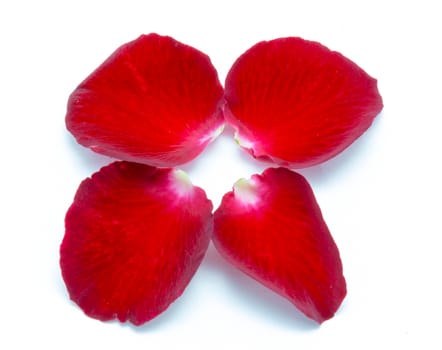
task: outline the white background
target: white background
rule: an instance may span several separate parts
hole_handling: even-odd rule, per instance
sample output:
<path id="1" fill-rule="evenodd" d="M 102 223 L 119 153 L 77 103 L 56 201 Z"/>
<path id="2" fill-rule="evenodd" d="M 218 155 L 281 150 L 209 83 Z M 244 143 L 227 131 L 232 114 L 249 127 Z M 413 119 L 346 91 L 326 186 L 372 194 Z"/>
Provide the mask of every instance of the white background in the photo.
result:
<path id="1" fill-rule="evenodd" d="M 16 1 L 0 3 L 0 140 L 1 144 L 0 203 L 0 349 L 58 348 L 63 349 L 274 349 L 368 349 L 379 348 L 442 349 L 439 331 L 442 308 L 441 265 L 441 176 L 442 62 L 441 11 L 437 1 L 243 1 Z M 69 301 L 58 267 L 58 248 L 64 233 L 64 215 L 81 180 L 111 161 L 77 145 L 64 126 L 65 105 L 70 92 L 118 46 L 150 31 L 172 36 L 207 53 L 217 68 L 222 82 L 233 61 L 244 51 L 258 41 L 284 36 L 298 36 L 317 41 L 348 56 L 378 80 L 385 107 L 370 130 L 349 149 L 326 164 L 301 171 L 311 183 L 329 226 L 341 251 L 349 294 L 337 315 L 319 327 L 304 318 L 287 302 L 227 265 L 212 248 L 184 294 L 161 316 L 139 328 L 114 322 L 104 323 L 86 317 L 76 305 Z M 227 131 L 197 159 L 184 167 L 195 184 L 204 188 L 216 207 L 225 193 L 237 179 L 264 170 L 264 165 L 253 160 L 237 147 Z"/>

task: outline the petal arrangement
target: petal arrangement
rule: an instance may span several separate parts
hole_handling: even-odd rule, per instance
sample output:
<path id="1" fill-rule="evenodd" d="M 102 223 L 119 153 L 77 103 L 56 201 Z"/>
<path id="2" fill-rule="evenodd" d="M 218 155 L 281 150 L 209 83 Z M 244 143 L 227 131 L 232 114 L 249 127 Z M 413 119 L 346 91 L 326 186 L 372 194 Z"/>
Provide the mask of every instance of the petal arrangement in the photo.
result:
<path id="1" fill-rule="evenodd" d="M 346 284 L 339 252 L 321 213 L 313 192 L 306 179 L 288 168 L 301 168 L 321 163 L 340 153 L 366 131 L 384 106 L 375 80 L 348 58 L 317 43 L 294 37 L 281 38 L 256 44 L 237 59 L 229 71 L 223 89 L 209 56 L 170 37 L 150 33 L 121 46 L 73 91 L 68 102 L 66 125 L 78 142 L 96 152 L 120 159 L 103 168 L 81 183 L 65 218 L 65 233 L 60 249 L 60 267 L 70 298 L 89 316 L 103 321 L 115 319 L 141 325 L 160 314 L 183 293 L 202 261 L 211 240 L 224 258 L 245 273 L 290 301 L 306 316 L 319 323 L 332 318 L 346 296 Z M 204 190 L 193 185 L 185 173 L 175 167 L 196 158 L 222 131 L 226 122 L 235 129 L 237 142 L 254 157 L 277 165 L 250 179 L 239 179 L 215 211 Z"/>

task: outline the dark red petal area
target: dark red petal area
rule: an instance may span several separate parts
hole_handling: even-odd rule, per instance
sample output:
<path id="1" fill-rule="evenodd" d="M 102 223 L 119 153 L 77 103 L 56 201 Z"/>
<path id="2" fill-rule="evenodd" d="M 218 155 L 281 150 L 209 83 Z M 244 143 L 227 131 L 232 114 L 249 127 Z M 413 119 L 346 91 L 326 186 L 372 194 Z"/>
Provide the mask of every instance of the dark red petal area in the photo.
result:
<path id="1" fill-rule="evenodd" d="M 68 210 L 65 221 L 66 231 L 60 250 L 60 263 L 63 277 L 71 299 L 79 305 L 87 315 L 102 320 L 118 319 L 122 322 L 128 320 L 136 325 L 140 325 L 161 313 L 177 298 L 181 295 L 200 264 L 208 246 L 213 226 L 212 205 L 202 189 L 193 186 L 180 170 L 159 169 L 144 165 L 126 162 L 114 162 L 81 183 L 72 205 Z"/>
<path id="2" fill-rule="evenodd" d="M 219 107 L 223 92 L 217 73 L 208 56 L 193 48 L 177 41 L 170 37 L 150 33 L 123 45 L 119 48 L 74 90 L 69 99 L 66 120 L 67 127 L 79 143 L 97 152 L 123 160 L 138 162 L 150 165 L 168 167 L 184 163 L 195 158 L 222 129 L 224 121 Z"/>
<path id="3" fill-rule="evenodd" d="M 254 175 L 249 181 L 242 179 L 235 184 L 233 191 L 226 194 L 214 215 L 214 243 L 219 252 L 235 266 L 274 291 L 288 299 L 307 316 L 321 323 L 334 315 L 346 294 L 346 286 L 338 249 L 325 223 L 311 188 L 305 179 L 300 175 L 284 168 L 269 168 L 261 175 Z"/>
<path id="4" fill-rule="evenodd" d="M 255 157 L 273 161 L 278 164 L 298 168 L 314 165 L 325 161 L 341 152 L 363 134 L 383 108 L 382 99 L 377 88 L 377 82 L 353 62 L 337 52 L 332 51 L 318 43 L 294 37 L 289 37 L 258 43 L 238 58 L 227 75 L 225 87 L 225 96 L 228 105 L 225 112 L 227 120 L 237 129 L 237 141 Z"/>

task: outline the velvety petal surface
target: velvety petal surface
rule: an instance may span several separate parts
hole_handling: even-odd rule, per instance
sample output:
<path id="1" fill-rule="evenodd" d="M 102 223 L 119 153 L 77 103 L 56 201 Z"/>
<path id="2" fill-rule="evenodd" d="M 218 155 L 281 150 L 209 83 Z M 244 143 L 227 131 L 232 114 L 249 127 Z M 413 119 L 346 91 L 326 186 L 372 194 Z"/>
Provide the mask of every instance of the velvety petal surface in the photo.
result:
<path id="1" fill-rule="evenodd" d="M 237 129 L 237 140 L 241 146 L 250 152 L 254 157 L 272 161 L 280 165 L 296 168 L 308 167 L 325 161 L 336 155 L 345 149 L 367 130 L 382 109 L 383 103 L 377 87 L 377 80 L 370 76 L 353 62 L 338 52 L 332 51 L 319 43 L 295 37 L 288 37 L 258 43 L 240 56 L 231 68 L 227 76 L 225 86 L 225 97 L 227 101 L 225 112 L 226 119 Z"/>
<path id="2" fill-rule="evenodd" d="M 63 277 L 71 299 L 89 316 L 102 320 L 117 319 L 122 322 L 127 320 L 136 325 L 140 325 L 158 315 L 182 294 L 201 262 L 208 246 L 213 226 L 212 207 L 203 190 L 192 185 L 185 174 L 181 170 L 160 169 L 141 164 L 125 162 L 116 162 L 105 167 L 81 183 L 65 219 L 65 235 L 60 248 L 60 263 Z"/>
<path id="3" fill-rule="evenodd" d="M 332 317 L 339 307 L 346 294 L 346 286 L 339 251 L 322 216 L 321 212 L 310 186 L 302 176 L 284 168 L 269 168 L 261 175 L 255 175 L 249 180 L 239 180 L 235 185 L 233 191 L 225 195 L 220 206 L 214 213 L 214 231 L 213 242 L 218 251 L 230 262 L 244 272 L 289 300 L 308 317 L 320 323 Z"/>
<path id="4" fill-rule="evenodd" d="M 197 156 L 222 130 L 224 121 L 220 108 L 223 92 L 216 71 L 207 55 L 170 37 L 150 33 L 121 46 L 72 92 L 68 102 L 66 121 L 67 128 L 75 137 L 78 143 L 95 151 L 118 159 L 143 163 L 150 165 L 168 167 L 188 162 Z"/>

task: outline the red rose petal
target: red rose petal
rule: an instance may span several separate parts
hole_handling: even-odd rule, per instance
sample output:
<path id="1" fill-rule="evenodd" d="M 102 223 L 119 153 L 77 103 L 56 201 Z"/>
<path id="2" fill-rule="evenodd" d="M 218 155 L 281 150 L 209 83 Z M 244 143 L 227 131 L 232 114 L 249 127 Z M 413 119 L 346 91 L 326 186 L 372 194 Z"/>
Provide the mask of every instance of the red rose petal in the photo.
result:
<path id="1" fill-rule="evenodd" d="M 322 217 L 321 212 L 310 186 L 302 176 L 284 168 L 269 168 L 261 175 L 254 175 L 250 181 L 242 179 L 235 184 L 233 191 L 226 194 L 214 215 L 214 234 L 213 239 L 215 246 L 227 260 L 244 272 L 289 300 L 307 316 L 320 323 L 332 317 L 340 305 L 346 294 L 346 286 L 338 249 Z"/>
<path id="2" fill-rule="evenodd" d="M 141 36 L 137 39 L 120 47 L 86 79 L 82 82 L 70 96 L 66 118 L 67 128 L 75 137 L 79 143 L 97 152 L 119 159 L 166 167 L 184 163 L 196 157 L 212 139 L 218 135 L 224 124 L 223 117 L 219 107 L 223 92 L 217 73 L 208 56 L 193 48 L 168 37 L 151 34 Z"/>
<path id="3" fill-rule="evenodd" d="M 177 298 L 181 295 L 201 262 L 208 246 L 213 226 L 212 205 L 202 189 L 193 186 L 181 171 L 154 168 L 146 165 L 124 162 L 117 162 L 103 168 L 81 184 L 65 219 L 66 231 L 60 250 L 60 263 L 63 277 L 71 299 L 79 305 L 87 315 L 102 320 L 118 319 L 122 322 L 128 320 L 136 325 L 140 325 L 161 313 Z"/>
<path id="4" fill-rule="evenodd" d="M 270 160 L 281 165 L 300 168 L 309 166 L 323 162 L 341 152 L 363 134 L 383 107 L 382 99 L 377 88 L 377 81 L 370 76 L 354 63 L 339 53 L 332 51 L 318 43 L 304 40 L 300 38 L 291 37 L 258 43 L 238 58 L 227 75 L 225 87 L 225 97 L 227 101 L 226 118 L 237 130 L 237 141 L 254 156 L 266 160 Z"/>

